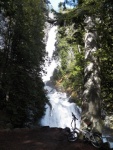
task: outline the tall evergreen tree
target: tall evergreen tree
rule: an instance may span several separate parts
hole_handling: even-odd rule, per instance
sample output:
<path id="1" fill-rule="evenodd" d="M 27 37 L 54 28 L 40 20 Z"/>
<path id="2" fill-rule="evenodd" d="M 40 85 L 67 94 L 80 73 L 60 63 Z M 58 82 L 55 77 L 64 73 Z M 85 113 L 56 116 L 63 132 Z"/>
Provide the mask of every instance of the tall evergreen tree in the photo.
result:
<path id="1" fill-rule="evenodd" d="M 85 60 L 84 77 L 84 86 L 83 99 L 82 114 L 84 118 L 85 116 L 85 120 L 89 119 L 94 122 L 94 126 L 99 127 L 99 123 L 101 115 L 101 108 L 100 87 L 100 69 L 99 60 L 97 56 L 95 54 L 97 53 L 98 49 L 98 45 L 97 41 L 98 39 L 98 35 L 95 29 L 95 23 L 93 19 L 97 19 L 91 16 L 87 16 L 85 20 L 85 25 L 86 23 L 85 30 L 85 40 L 84 38 L 85 44 Z"/>
<path id="2" fill-rule="evenodd" d="M 60 44 L 62 47 L 57 46 L 61 49 L 61 51 L 65 54 L 68 48 L 66 45 L 66 40 L 70 40 L 70 36 L 66 34 L 66 28 L 67 30 L 69 25 L 74 23 L 74 28 L 72 37 L 74 42 L 75 41 L 76 41 L 78 45 L 78 51 L 81 46 L 83 51 L 84 49 L 84 56 L 82 52 L 80 56 L 84 57 L 84 89 L 82 95 L 84 97 L 81 97 L 83 105 L 82 108 L 83 112 L 83 116 L 85 116 L 85 118 L 89 118 L 93 121 L 94 125 L 95 126 L 99 128 L 100 125 L 99 125 L 101 117 L 101 109 L 105 108 L 109 108 L 110 111 L 113 111 L 112 105 L 112 89 L 111 85 L 112 81 L 112 61 L 113 59 L 111 58 L 112 54 L 112 21 L 111 22 L 112 14 L 112 2 L 108 0 L 103 1 L 89 0 L 78 0 L 77 5 L 78 6 L 70 10 L 64 11 L 61 15 L 59 12 L 59 24 L 62 28 L 63 29 L 59 31 L 60 33 L 60 40 L 65 38 L 65 41 L 59 41 L 64 43 Z M 63 62 L 61 66 L 63 67 L 64 66 L 63 70 L 66 70 L 65 74 L 66 74 L 68 78 L 69 69 L 67 67 L 66 62 Z M 66 59 L 61 57 L 61 62 L 67 59 L 67 54 Z M 72 84 L 78 82 L 73 80 Z M 67 2 L 69 1 L 65 1 L 65 3 Z M 63 54 L 62 52 L 62 56 L 64 56 Z M 75 70 L 71 70 L 72 72 Z M 61 75 L 64 76 L 64 74 Z M 67 79 L 70 80 L 70 78 Z M 69 31 L 68 34 L 70 33 Z M 111 55 L 108 54 L 110 53 Z"/>
<path id="3" fill-rule="evenodd" d="M 45 4 L 43 1 L 39 0 L 30 0 L 25 1 L 21 0 L 8 0 L 6 1 L 2 1 L 2 15 L 5 17 L 3 18 L 8 20 L 7 27 L 5 24 L 6 31 L 4 37 L 5 46 L 3 48 L 0 52 L 2 61 L 0 63 L 1 67 L 0 74 L 1 74 L 0 79 L 0 86 L 1 94 L 2 98 L 0 104 L 2 110 L 4 110 L 9 117 L 9 122 L 11 122 L 14 127 L 22 127 L 26 122 L 30 121 L 33 123 L 38 121 L 38 120 L 44 113 L 45 104 L 47 100 L 44 90 L 44 85 L 41 78 L 41 73 L 42 69 L 41 67 L 44 62 L 45 50 L 45 46 L 43 41 L 44 35 L 43 29 L 44 31 L 45 16 L 44 12 Z"/>

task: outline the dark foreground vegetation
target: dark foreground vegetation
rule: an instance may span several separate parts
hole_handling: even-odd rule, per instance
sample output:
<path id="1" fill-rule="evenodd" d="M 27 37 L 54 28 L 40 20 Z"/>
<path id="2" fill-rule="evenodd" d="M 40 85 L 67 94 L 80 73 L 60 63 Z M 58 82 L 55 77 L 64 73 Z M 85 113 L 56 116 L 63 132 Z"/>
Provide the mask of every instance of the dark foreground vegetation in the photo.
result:
<path id="1" fill-rule="evenodd" d="M 45 103 L 48 101 L 44 91 L 44 84 L 41 77 L 41 71 L 43 71 L 42 67 L 44 63 L 44 59 L 46 54 L 45 51 L 45 44 L 43 39 L 45 35 L 44 34 L 45 18 L 45 14 L 44 10 L 46 6 L 44 1 L 36 0 L 25 0 L 27 1 L 19 0 L 1 0 L 0 8 L 0 17 L 1 23 L 0 30 L 0 34 L 2 38 L 0 48 L 0 125 L 6 127 L 9 123 L 12 128 L 25 126 L 29 122 L 33 124 L 37 123 L 44 113 L 45 107 Z"/>

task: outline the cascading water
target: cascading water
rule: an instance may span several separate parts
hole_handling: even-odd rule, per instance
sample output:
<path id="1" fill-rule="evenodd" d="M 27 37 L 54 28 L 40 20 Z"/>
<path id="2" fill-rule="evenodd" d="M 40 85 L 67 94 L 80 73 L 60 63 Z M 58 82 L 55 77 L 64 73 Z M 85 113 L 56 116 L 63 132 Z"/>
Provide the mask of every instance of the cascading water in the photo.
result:
<path id="1" fill-rule="evenodd" d="M 57 67 L 58 63 L 58 62 L 55 61 L 52 56 L 55 49 L 56 35 L 57 30 L 57 26 L 53 26 L 50 30 L 49 32 L 48 39 L 47 43 L 46 50 L 48 54 L 48 60 L 46 61 L 45 68 L 44 68 L 47 73 L 45 76 L 45 73 L 42 77 L 43 80 L 45 84 L 45 90 L 46 90 L 48 94 L 47 95 L 49 99 L 50 105 L 46 104 L 46 110 L 45 115 L 42 119 L 41 122 L 42 126 L 58 127 L 62 128 L 69 127 L 71 128 L 72 112 L 74 113 L 79 120 L 77 122 L 77 126 L 79 129 L 80 125 L 80 108 L 74 103 L 72 103 L 68 102 L 68 98 L 66 94 L 66 93 L 59 92 L 50 84 L 51 82 L 51 78 L 53 74 L 54 69 Z"/>

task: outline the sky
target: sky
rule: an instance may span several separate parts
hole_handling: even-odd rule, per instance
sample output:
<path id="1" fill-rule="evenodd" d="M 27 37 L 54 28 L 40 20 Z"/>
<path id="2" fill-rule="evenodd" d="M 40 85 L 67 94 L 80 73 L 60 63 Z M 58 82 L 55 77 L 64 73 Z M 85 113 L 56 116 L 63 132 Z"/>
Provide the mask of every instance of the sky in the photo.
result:
<path id="1" fill-rule="evenodd" d="M 58 5 L 60 2 L 64 2 L 64 0 L 49 0 L 51 4 L 55 10 L 58 10 Z"/>

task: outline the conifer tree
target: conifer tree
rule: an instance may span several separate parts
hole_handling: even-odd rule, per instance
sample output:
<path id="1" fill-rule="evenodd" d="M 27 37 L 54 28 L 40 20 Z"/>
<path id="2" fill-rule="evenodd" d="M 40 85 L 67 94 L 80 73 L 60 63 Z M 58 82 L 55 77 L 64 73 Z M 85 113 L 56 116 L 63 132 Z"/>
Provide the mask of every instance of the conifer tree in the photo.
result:
<path id="1" fill-rule="evenodd" d="M 60 42 L 58 48 L 62 51 L 61 62 L 64 61 L 63 62 L 61 66 L 63 74 L 59 73 L 63 78 L 64 74 L 64 70 L 65 72 L 65 77 L 68 77 L 66 81 L 66 83 L 71 80 L 70 79 L 68 75 L 70 70 L 67 66 L 66 61 L 68 53 L 64 56 L 67 50 L 69 45 L 68 46 L 69 42 L 66 46 L 66 41 L 70 41 L 70 37 L 66 33 L 70 25 L 74 24 L 73 34 L 71 38 L 78 45 L 78 50 L 83 52 L 84 53 L 80 53 L 82 58 L 84 58 L 84 62 L 83 60 L 84 65 L 79 64 L 79 68 L 82 67 L 81 72 L 82 73 L 83 73 L 84 83 L 83 82 L 84 87 L 82 90 L 81 99 L 82 105 L 82 115 L 92 120 L 94 125 L 98 129 L 101 124 L 101 111 L 104 107 L 108 112 L 113 111 L 112 104 L 112 89 L 111 85 L 112 81 L 112 55 L 112 20 L 111 22 L 113 6 L 112 5 L 113 2 L 108 0 L 103 1 L 89 0 L 79 0 L 76 2 L 76 6 L 71 9 L 65 9 L 63 13 L 62 14 L 58 13 L 59 20 L 59 24 L 61 28 L 59 31 L 60 34 L 59 39 L 60 37 Z M 79 83 L 79 81 L 74 81 L 74 77 L 71 84 L 73 85 L 75 82 Z M 65 1 L 63 2 L 69 4 L 69 2 L 74 2 L 72 1 Z M 70 86 L 69 82 L 66 86 Z M 73 68 L 71 71 L 73 72 L 74 70 Z M 77 75 L 76 73 L 75 78 L 76 79 Z M 71 46 L 72 48 L 72 42 L 71 44 L 70 48 Z M 82 71 L 84 68 L 84 73 Z M 74 90 L 75 88 L 76 90 L 76 84 L 75 86 Z"/>
<path id="2" fill-rule="evenodd" d="M 2 13 L 4 20 L 8 20 L 7 23 L 3 27 L 7 29 L 5 33 L 2 32 L 2 36 L 4 36 L 4 46 L 0 52 L 1 54 L 0 56 L 2 61 L 0 63 L 1 68 L 0 71 L 0 84 L 1 98 L 0 105 L 1 109 L 5 111 L 5 112 L 8 117 L 8 121 L 15 127 L 21 127 L 25 125 L 25 123 L 30 121 L 31 123 L 38 122 L 38 120 L 44 113 L 45 108 L 45 104 L 47 100 L 44 90 L 44 84 L 41 77 L 41 73 L 42 69 L 41 67 L 44 62 L 45 50 L 45 45 L 43 40 L 44 36 L 44 31 L 43 33 L 45 21 L 45 11 L 44 13 L 45 3 L 40 0 L 25 0 L 27 1 L 19 0 L 7 0 L 1 2 L 1 7 Z"/>

